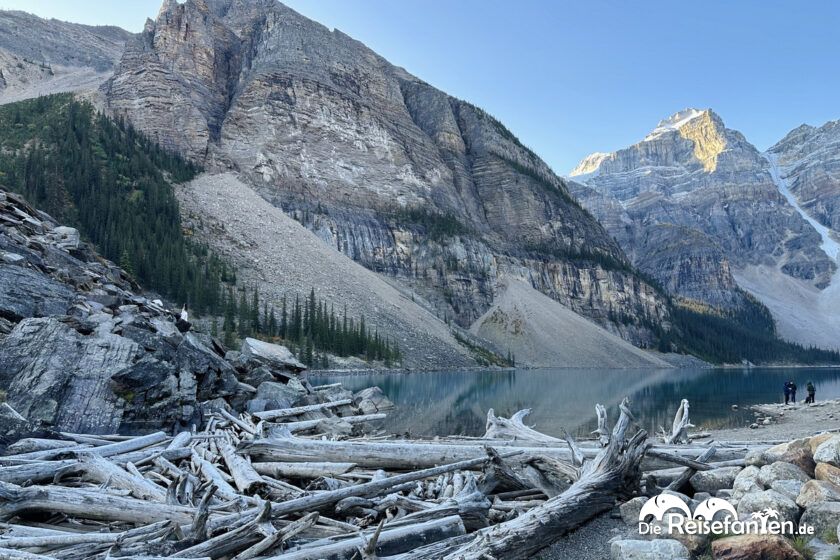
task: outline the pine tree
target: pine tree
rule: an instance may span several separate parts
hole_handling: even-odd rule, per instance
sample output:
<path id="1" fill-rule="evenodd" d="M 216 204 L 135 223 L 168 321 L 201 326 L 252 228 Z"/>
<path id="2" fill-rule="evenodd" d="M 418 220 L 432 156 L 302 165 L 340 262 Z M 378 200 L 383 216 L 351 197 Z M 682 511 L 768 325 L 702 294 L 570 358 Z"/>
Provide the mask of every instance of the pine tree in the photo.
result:
<path id="1" fill-rule="evenodd" d="M 250 332 L 255 333 L 260 333 L 260 310 L 258 289 L 254 288 L 251 302 L 249 324 L 250 322 Z"/>
<path id="2" fill-rule="evenodd" d="M 279 336 L 284 340 L 289 338 L 288 327 L 288 323 L 287 300 L 285 293 L 282 302 L 282 306 L 280 328 Z"/>
<path id="3" fill-rule="evenodd" d="M 246 337 L 249 333 L 249 327 L 252 323 L 252 317 L 247 300 L 246 290 L 243 288 L 240 292 L 240 296 L 238 308 L 239 316 L 239 328 L 238 333 L 240 337 Z"/>

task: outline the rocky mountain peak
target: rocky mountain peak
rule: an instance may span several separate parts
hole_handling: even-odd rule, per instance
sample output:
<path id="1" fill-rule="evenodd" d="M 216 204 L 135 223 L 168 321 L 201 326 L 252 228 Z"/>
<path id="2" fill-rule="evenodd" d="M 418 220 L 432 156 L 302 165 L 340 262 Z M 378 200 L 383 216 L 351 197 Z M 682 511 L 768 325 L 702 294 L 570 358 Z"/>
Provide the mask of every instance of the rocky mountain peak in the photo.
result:
<path id="1" fill-rule="evenodd" d="M 708 173 L 713 172 L 718 168 L 720 156 L 726 151 L 736 147 L 745 147 L 751 159 L 759 158 L 757 150 L 744 140 L 740 133 L 727 129 L 719 116 L 710 109 L 687 108 L 676 113 L 663 120 L 640 142 L 626 149 L 613 153 L 593 153 L 582 160 L 569 175 L 584 180 L 588 180 L 601 173 L 627 172 L 637 169 L 654 166 L 681 167 L 689 171 L 701 170 Z"/>
<path id="2" fill-rule="evenodd" d="M 684 126 L 692 121 L 705 115 L 711 114 L 717 117 L 710 109 L 703 110 L 694 108 L 688 108 L 677 112 L 666 118 L 660 121 L 656 128 L 645 138 L 645 141 L 649 141 L 669 132 L 677 131 Z"/>

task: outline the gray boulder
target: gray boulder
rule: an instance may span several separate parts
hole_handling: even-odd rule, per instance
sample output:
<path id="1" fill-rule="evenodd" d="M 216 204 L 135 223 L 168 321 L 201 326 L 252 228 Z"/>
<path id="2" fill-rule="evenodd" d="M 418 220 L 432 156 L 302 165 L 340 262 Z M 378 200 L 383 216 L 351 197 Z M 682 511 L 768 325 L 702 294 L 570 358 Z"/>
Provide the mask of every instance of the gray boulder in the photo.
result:
<path id="1" fill-rule="evenodd" d="M 758 477 L 760 484 L 766 488 L 771 486 L 773 482 L 780 480 L 799 480 L 803 482 L 810 480 L 810 478 L 802 469 L 797 466 L 787 462 L 779 461 L 768 465 L 761 467 Z"/>
<path id="2" fill-rule="evenodd" d="M 269 381 L 261 383 L 257 388 L 257 394 L 255 398 L 266 400 L 271 409 L 286 408 L 290 407 L 301 397 L 307 394 L 306 390 L 300 383 L 290 379 L 290 382 L 285 384 L 279 382 Z"/>
<path id="3" fill-rule="evenodd" d="M 823 502 L 840 502 L 840 488 L 830 482 L 818 480 L 809 480 L 802 485 L 799 495 L 796 499 L 796 503 L 803 508 L 808 508 L 815 504 Z"/>
<path id="4" fill-rule="evenodd" d="M 364 414 L 370 414 L 390 410 L 394 408 L 394 403 L 387 398 L 379 387 L 374 386 L 365 389 L 354 395 L 354 403 L 360 410 Z"/>
<path id="5" fill-rule="evenodd" d="M 763 511 L 767 509 L 773 509 L 779 512 L 780 520 L 792 521 L 795 522 L 799 519 L 800 511 L 795 501 L 776 491 L 772 490 L 766 490 L 761 492 L 748 493 L 741 498 L 736 509 L 740 519 L 748 518 L 754 513 Z"/>
<path id="6" fill-rule="evenodd" d="M 801 518 L 800 525 L 809 525 L 814 527 L 814 535 L 819 536 L 823 535 L 828 532 L 835 533 L 840 523 L 840 502 L 824 502 L 814 504 L 806 509 Z"/>
<path id="7" fill-rule="evenodd" d="M 68 250 L 73 249 L 79 249 L 81 242 L 80 232 L 74 228 L 66 226 L 59 226 L 52 229 L 52 235 L 57 246 Z"/>
<path id="8" fill-rule="evenodd" d="M 759 481 L 759 477 L 760 471 L 759 467 L 750 465 L 746 467 L 738 473 L 734 480 L 733 485 L 732 497 L 737 501 L 746 494 L 752 492 L 759 492 L 764 489 L 762 485 Z"/>
<path id="9" fill-rule="evenodd" d="M 716 493 L 719 490 L 733 487 L 734 482 L 737 476 L 741 471 L 742 467 L 723 467 L 704 471 L 699 471 L 690 478 L 690 482 L 695 491 L 700 492 Z"/>
<path id="10" fill-rule="evenodd" d="M 250 338 L 246 338 L 243 342 L 241 350 L 241 354 L 245 359 L 282 370 L 297 372 L 305 371 L 306 366 L 298 360 L 286 347 Z"/>
<path id="11" fill-rule="evenodd" d="M 795 501 L 796 501 L 799 496 L 801 490 L 804 483 L 798 480 L 779 480 L 771 483 L 771 489 L 776 491 Z"/>
<path id="12" fill-rule="evenodd" d="M 626 524 L 634 527 L 638 525 L 641 509 L 648 500 L 648 498 L 643 496 L 636 497 L 622 504 L 619 509 L 622 519 Z"/>
<path id="13" fill-rule="evenodd" d="M 840 436 L 834 436 L 818 445 L 813 455 L 813 458 L 816 463 L 826 463 L 836 467 L 840 467 Z"/>
<path id="14" fill-rule="evenodd" d="M 611 546 L 611 560 L 688 560 L 690 556 L 689 552 L 684 545 L 676 540 L 668 539 L 646 540 L 622 540 L 614 541 Z"/>

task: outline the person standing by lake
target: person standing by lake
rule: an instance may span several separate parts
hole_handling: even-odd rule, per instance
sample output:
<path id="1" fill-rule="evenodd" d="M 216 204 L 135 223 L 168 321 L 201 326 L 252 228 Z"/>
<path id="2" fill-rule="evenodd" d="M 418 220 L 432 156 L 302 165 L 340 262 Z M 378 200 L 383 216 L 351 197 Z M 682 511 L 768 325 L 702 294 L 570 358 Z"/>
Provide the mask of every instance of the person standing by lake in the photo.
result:
<path id="1" fill-rule="evenodd" d="M 785 381 L 783 386 L 784 396 L 784 403 L 786 406 L 789 402 L 790 394 L 790 388 L 791 382 L 789 381 Z"/>
<path id="2" fill-rule="evenodd" d="M 807 383 L 806 388 L 808 395 L 805 402 L 812 404 L 815 402 L 815 387 L 812 381 L 809 380 Z"/>
<path id="3" fill-rule="evenodd" d="M 796 395 L 797 387 L 796 383 L 792 380 L 788 383 L 790 383 L 791 403 L 796 403 Z"/>

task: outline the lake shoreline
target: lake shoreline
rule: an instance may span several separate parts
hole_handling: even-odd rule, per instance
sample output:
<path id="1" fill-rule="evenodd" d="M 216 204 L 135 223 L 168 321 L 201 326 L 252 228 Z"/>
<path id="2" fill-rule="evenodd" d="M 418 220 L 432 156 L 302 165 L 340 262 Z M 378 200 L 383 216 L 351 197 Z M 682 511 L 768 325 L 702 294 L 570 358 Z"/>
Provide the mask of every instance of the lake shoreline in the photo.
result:
<path id="1" fill-rule="evenodd" d="M 761 441 L 785 439 L 789 440 L 808 437 L 824 432 L 840 432 L 840 399 L 832 399 L 809 404 L 799 402 L 795 404 L 771 403 L 751 405 L 748 409 L 753 411 L 756 421 L 744 427 L 707 430 L 711 435 L 711 439 L 718 441 L 734 440 L 751 441 Z M 769 419 L 767 424 L 764 419 Z"/>

